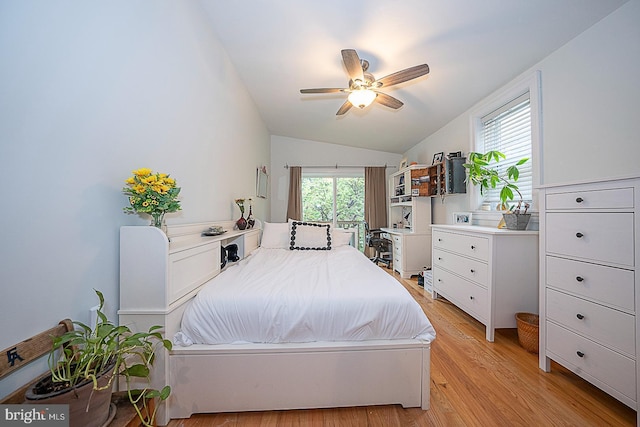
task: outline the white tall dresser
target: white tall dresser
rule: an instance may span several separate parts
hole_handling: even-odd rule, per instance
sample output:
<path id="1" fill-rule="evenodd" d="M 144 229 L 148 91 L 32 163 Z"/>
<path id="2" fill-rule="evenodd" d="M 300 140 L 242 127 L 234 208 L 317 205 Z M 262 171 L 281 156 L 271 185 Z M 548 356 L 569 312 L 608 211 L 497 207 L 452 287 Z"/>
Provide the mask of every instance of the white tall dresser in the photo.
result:
<path id="1" fill-rule="evenodd" d="M 640 177 L 604 181 L 545 186 L 540 189 L 540 338 L 539 365 L 542 370 L 550 372 L 550 361 L 554 360 L 632 408 L 638 410 L 640 325 L 638 310 L 640 302 L 640 275 L 637 270 L 640 263 Z"/>

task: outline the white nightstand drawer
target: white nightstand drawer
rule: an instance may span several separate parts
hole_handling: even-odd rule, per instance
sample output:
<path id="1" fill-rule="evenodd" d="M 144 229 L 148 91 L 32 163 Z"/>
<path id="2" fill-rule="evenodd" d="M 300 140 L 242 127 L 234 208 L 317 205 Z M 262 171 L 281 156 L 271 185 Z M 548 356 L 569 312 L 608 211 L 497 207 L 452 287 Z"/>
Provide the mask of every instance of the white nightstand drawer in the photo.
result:
<path id="1" fill-rule="evenodd" d="M 634 235 L 628 231 L 634 229 L 634 215 L 630 213 L 546 213 L 546 250 L 552 253 L 611 263 L 628 266 L 634 266 Z"/>
<path id="2" fill-rule="evenodd" d="M 489 256 L 488 252 L 488 239 L 486 238 L 468 235 L 444 232 L 437 230 L 433 231 L 433 245 L 434 247 L 443 249 L 485 261 L 488 261 Z"/>
<path id="3" fill-rule="evenodd" d="M 433 264 L 441 267 L 449 271 L 465 277 L 465 278 L 483 286 L 483 287 L 487 287 L 488 283 L 488 265 L 484 262 L 468 258 L 449 252 L 438 249 L 433 249 Z"/>
<path id="4" fill-rule="evenodd" d="M 483 288 L 449 272 L 437 267 L 433 271 L 433 288 L 440 294 L 482 322 L 486 322 L 488 315 L 488 294 L 487 289 Z"/>
<path id="5" fill-rule="evenodd" d="M 633 188 L 621 188 L 615 189 L 598 190 L 579 192 L 579 191 L 563 193 L 549 194 L 546 195 L 546 201 L 547 209 L 604 209 L 627 208 L 633 208 L 634 204 L 633 192 Z"/>
<path id="6" fill-rule="evenodd" d="M 551 289 L 547 289 L 546 295 L 547 313 L 547 318 L 556 322 L 574 331 L 587 336 L 599 343 L 632 357 L 635 353 L 635 317 L 631 315 Z"/>
<path id="7" fill-rule="evenodd" d="M 559 362 L 580 375 L 586 374 L 616 390 L 633 401 L 636 401 L 636 380 L 635 361 L 551 322 L 547 322 L 547 349 L 554 359 L 561 358 Z"/>
<path id="8" fill-rule="evenodd" d="M 634 271 L 610 267 L 551 256 L 546 256 L 546 285 L 553 287 L 602 303 L 621 309 L 633 312 L 635 311 L 635 294 Z"/>

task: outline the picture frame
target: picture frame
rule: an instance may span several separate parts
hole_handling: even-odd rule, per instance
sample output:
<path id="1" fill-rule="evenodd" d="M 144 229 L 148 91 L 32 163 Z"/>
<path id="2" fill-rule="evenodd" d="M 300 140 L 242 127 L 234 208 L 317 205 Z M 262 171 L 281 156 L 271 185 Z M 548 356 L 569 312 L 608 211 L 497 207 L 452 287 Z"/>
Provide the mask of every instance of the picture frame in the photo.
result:
<path id="1" fill-rule="evenodd" d="M 260 198 L 267 198 L 268 186 L 268 174 L 265 166 L 261 166 L 263 167 L 257 168 L 256 177 L 256 196 Z"/>
<path id="2" fill-rule="evenodd" d="M 407 167 L 408 165 L 408 160 L 406 157 L 402 159 L 399 166 L 399 170 L 401 170 Z"/>
<path id="3" fill-rule="evenodd" d="M 471 225 L 472 223 L 472 213 L 470 212 L 454 212 L 453 215 L 453 224 L 466 225 Z"/>
<path id="4" fill-rule="evenodd" d="M 444 156 L 444 152 L 440 152 L 434 154 L 432 162 L 432 165 L 435 165 L 439 163 L 442 163 Z"/>

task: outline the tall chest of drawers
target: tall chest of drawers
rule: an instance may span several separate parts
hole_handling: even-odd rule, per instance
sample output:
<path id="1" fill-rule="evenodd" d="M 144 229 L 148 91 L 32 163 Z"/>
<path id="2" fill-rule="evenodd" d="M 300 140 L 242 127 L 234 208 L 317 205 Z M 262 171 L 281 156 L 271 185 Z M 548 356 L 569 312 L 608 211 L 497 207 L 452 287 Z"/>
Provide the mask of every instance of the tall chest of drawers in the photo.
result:
<path id="1" fill-rule="evenodd" d="M 550 371 L 550 361 L 554 360 L 634 409 L 638 409 L 639 369 L 637 358 L 640 332 L 640 318 L 637 314 L 640 285 L 637 269 L 640 264 L 638 231 L 640 227 L 640 178 L 634 178 L 543 187 L 540 191 L 541 214 L 540 219 L 541 242 L 540 247 L 540 341 L 539 364 L 544 371 Z"/>
<path id="2" fill-rule="evenodd" d="M 488 227 L 456 225 L 432 225 L 432 255 L 433 297 L 442 296 L 486 326 L 486 340 L 493 342 L 495 328 L 516 328 L 515 313 L 520 312 L 538 312 L 538 231 L 514 231 Z"/>

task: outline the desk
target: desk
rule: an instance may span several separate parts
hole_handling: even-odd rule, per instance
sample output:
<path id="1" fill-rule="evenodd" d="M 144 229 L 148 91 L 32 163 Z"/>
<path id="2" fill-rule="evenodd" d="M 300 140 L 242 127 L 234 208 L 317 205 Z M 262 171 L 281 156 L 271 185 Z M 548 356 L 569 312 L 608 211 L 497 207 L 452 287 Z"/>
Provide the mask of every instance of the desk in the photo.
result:
<path id="1" fill-rule="evenodd" d="M 415 232 L 405 229 L 381 228 L 383 235 L 386 233 L 392 242 L 393 248 L 393 270 L 399 272 L 402 278 L 409 278 L 413 275 L 417 275 L 431 265 L 431 231 Z"/>

